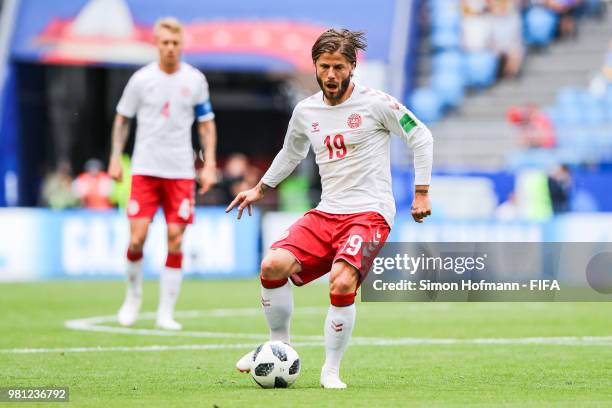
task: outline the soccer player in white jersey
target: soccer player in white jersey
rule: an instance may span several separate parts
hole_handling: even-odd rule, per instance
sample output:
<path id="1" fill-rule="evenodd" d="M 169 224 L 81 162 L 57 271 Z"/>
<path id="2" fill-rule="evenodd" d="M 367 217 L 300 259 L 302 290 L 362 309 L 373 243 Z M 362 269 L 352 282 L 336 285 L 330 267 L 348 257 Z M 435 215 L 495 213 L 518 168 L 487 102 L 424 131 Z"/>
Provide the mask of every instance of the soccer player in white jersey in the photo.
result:
<path id="1" fill-rule="evenodd" d="M 330 272 L 330 305 L 324 327 L 326 358 L 321 372 L 320 383 L 324 388 L 345 388 L 346 384 L 340 380 L 339 372 L 341 359 L 348 345 L 355 321 L 355 293 L 372 263 L 373 256 L 362 257 L 361 244 L 376 243 L 370 250 L 375 254 L 386 240 L 394 219 L 395 205 L 391 188 L 390 159 L 390 133 L 400 136 L 413 150 L 415 171 L 415 196 L 412 206 L 412 216 L 417 223 L 432 213 L 428 193 L 432 165 L 433 141 L 430 131 L 408 110 L 390 95 L 354 83 L 351 78 L 356 65 L 358 49 L 365 50 L 363 33 L 331 29 L 322 34 L 313 45 L 312 56 L 320 92 L 298 103 L 290 120 L 283 147 L 259 183 L 251 189 L 239 193 L 225 211 L 238 206 L 238 219 L 246 208 L 251 215 L 252 204 L 261 199 L 267 190 L 275 187 L 292 172 L 311 147 L 315 153 L 322 184 L 321 202 L 288 229 L 282 238 L 274 244 L 261 263 L 261 301 L 270 331 L 270 339 L 289 342 L 289 330 L 293 304 L 292 290 L 288 278 L 298 287 Z M 237 362 L 239 371 L 250 371 L 253 358 L 252 351 Z"/>
<path id="2" fill-rule="evenodd" d="M 204 166 L 199 172 L 200 192 L 204 194 L 216 180 L 216 127 L 210 102 L 207 82 L 202 72 L 180 60 L 183 43 L 183 30 L 179 21 L 171 17 L 159 19 L 154 28 L 155 43 L 159 51 L 159 60 L 142 67 L 130 79 L 118 104 L 112 132 L 112 149 L 107 173 L 117 181 L 123 176 L 120 158 L 128 137 L 131 120 L 135 115 L 137 119 L 136 139 L 132 160 L 132 175 L 131 194 L 127 209 L 130 226 L 130 240 L 127 255 L 127 291 L 125 300 L 118 313 L 118 322 L 124 326 L 130 326 L 137 320 L 142 300 L 142 268 L 143 248 L 150 223 L 158 207 L 162 206 L 167 224 L 167 259 L 160 277 L 160 295 L 156 323 L 157 328 L 180 331 L 182 325 L 174 320 L 174 310 L 182 280 L 182 258 L 181 245 L 186 225 L 193 223 L 195 184 L 194 155 L 191 140 L 191 129 L 194 119 L 198 121 L 198 131 L 205 155 Z"/>

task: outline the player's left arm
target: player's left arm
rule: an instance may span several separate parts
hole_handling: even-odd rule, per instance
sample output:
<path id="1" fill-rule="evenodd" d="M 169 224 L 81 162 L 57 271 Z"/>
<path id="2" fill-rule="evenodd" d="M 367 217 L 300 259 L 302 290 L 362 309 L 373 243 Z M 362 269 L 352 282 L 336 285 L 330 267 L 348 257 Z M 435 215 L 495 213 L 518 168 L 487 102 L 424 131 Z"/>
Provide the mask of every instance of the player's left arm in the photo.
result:
<path id="1" fill-rule="evenodd" d="M 420 121 L 404 106 L 390 97 L 376 105 L 376 106 L 382 125 L 392 133 L 401 137 L 413 151 L 414 158 L 415 180 L 415 192 L 411 210 L 414 221 L 419 223 L 423 222 L 424 218 L 430 215 L 432 211 L 429 195 L 429 187 L 431 180 L 431 175 L 433 159 L 433 138 L 429 129 Z"/>

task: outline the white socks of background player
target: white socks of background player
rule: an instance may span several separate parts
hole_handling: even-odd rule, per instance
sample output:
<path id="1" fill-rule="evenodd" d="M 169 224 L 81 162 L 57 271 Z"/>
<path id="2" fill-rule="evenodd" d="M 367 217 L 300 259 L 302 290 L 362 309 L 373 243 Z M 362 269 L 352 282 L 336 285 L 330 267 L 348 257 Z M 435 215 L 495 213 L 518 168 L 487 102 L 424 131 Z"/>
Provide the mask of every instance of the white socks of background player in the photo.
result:
<path id="1" fill-rule="evenodd" d="M 332 303 L 329 308 L 324 327 L 325 347 L 326 356 L 323 371 L 338 376 L 342 357 L 348 346 L 352 333 L 356 316 L 356 308 L 354 302 L 355 294 L 330 294 Z"/>
<path id="2" fill-rule="evenodd" d="M 136 323 L 142 302 L 142 282 L 143 278 L 142 265 L 142 251 L 138 252 L 127 250 L 127 268 L 126 273 L 127 283 L 127 287 L 125 299 L 117 315 L 117 318 L 120 325 L 125 326 L 130 326 Z"/>
<path id="3" fill-rule="evenodd" d="M 168 253 L 165 267 L 162 271 L 160 278 L 160 296 L 157 314 L 157 319 L 158 325 L 163 326 L 166 321 L 174 322 L 174 310 L 180 292 L 183 275 L 182 272 L 182 253 Z M 180 330 L 180 327 L 175 328 Z"/>
<path id="4" fill-rule="evenodd" d="M 265 315 L 270 331 L 270 341 L 281 341 L 289 343 L 290 339 L 289 333 L 290 327 L 290 321 L 293 310 L 293 302 L 292 289 L 287 279 L 277 280 L 271 280 L 261 277 L 261 300 Z"/>

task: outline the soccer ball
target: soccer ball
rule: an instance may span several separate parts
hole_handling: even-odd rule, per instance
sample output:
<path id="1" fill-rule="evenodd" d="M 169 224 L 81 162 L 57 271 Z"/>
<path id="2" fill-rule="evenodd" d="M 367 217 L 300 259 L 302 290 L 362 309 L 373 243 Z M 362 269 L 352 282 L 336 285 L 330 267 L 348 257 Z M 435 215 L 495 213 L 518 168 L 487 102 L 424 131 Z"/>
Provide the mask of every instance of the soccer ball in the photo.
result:
<path id="1" fill-rule="evenodd" d="M 280 341 L 269 341 L 257 347 L 253 354 L 253 367 L 251 374 L 255 382 L 263 388 L 286 388 L 292 385 L 300 374 L 300 361 L 297 352 L 289 345 Z"/>

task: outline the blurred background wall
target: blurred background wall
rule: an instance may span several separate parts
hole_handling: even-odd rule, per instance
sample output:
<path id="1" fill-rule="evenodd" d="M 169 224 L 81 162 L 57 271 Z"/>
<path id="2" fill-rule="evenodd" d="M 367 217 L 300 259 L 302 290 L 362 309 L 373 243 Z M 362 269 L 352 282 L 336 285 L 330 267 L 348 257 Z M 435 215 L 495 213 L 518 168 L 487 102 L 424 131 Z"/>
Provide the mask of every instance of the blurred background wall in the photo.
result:
<path id="1" fill-rule="evenodd" d="M 416 226 L 405 216 L 412 199 L 412 155 L 398 139 L 392 143 L 393 181 L 399 216 L 392 238 L 399 240 L 590 240 L 610 240 L 612 201 L 612 17 L 605 0 L 379 0 L 289 2 L 277 0 L 246 1 L 68 0 L 58 2 L 3 0 L 0 7 L 0 280 L 85 276 L 92 277 L 120 276 L 128 225 L 120 210 L 129 192 L 129 185 L 116 185 L 105 177 L 114 109 L 128 78 L 138 67 L 157 58 L 150 31 L 157 17 L 172 15 L 184 21 L 186 34 L 185 60 L 202 70 L 208 78 L 219 134 L 220 184 L 199 200 L 198 221 L 185 245 L 191 261 L 187 268 L 198 276 L 243 276 L 256 274 L 260 252 L 298 216 L 318 202 L 321 184 L 311 155 L 281 187 L 265 198 L 256 217 L 241 225 L 214 208 L 226 204 L 237 191 L 255 184 L 280 148 L 292 109 L 300 99 L 318 90 L 310 57 L 311 43 L 329 26 L 367 30 L 368 51 L 360 55 L 356 80 L 396 96 L 431 127 L 435 140 L 434 176 L 431 191 L 434 215 L 425 225 Z M 90 194 L 102 195 L 107 202 L 104 208 L 88 208 Z M 223 249 L 209 238 L 217 231 L 225 231 Z M 152 239 L 150 251 L 163 253 L 163 239 Z M 157 260 L 152 258 L 148 274 L 156 274 Z M 127 169 L 134 137 L 132 133 L 125 162 Z M 91 188 L 92 176 L 103 188 Z"/>

